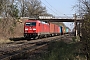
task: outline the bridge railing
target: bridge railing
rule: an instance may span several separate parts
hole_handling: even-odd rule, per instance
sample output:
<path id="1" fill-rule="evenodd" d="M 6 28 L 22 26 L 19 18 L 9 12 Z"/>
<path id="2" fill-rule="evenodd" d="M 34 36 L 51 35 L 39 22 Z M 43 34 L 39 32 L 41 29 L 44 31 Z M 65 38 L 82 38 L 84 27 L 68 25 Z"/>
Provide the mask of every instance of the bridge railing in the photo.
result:
<path id="1" fill-rule="evenodd" d="M 39 19 L 74 19 L 76 18 L 69 16 L 71 17 L 65 16 L 54 16 L 56 17 L 50 16 L 39 16 Z M 80 20 L 82 19 L 82 17 L 78 17 L 75 19 Z"/>
<path id="2" fill-rule="evenodd" d="M 75 19 L 74 17 L 70 17 L 62 16 L 54 16 L 56 17 L 50 16 L 40 16 L 37 18 L 33 18 L 34 19 L 38 19 L 38 18 L 41 19 Z M 30 17 L 21 17 L 21 19 L 30 19 Z M 78 20 L 82 20 L 82 17 L 77 17 L 76 19 Z"/>

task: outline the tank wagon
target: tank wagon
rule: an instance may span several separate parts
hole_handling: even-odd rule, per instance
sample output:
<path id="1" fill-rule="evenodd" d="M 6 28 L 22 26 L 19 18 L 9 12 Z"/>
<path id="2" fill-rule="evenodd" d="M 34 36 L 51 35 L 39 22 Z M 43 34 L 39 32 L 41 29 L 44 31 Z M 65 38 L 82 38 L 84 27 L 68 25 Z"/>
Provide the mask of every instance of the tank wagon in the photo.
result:
<path id="1" fill-rule="evenodd" d="M 24 37 L 27 38 L 35 38 L 33 39 L 39 38 L 51 36 L 54 36 L 63 34 L 63 30 L 62 26 L 55 25 L 57 24 L 43 22 L 39 20 L 33 19 L 35 20 L 31 19 L 28 19 L 30 20 L 26 20 L 24 24 Z"/>

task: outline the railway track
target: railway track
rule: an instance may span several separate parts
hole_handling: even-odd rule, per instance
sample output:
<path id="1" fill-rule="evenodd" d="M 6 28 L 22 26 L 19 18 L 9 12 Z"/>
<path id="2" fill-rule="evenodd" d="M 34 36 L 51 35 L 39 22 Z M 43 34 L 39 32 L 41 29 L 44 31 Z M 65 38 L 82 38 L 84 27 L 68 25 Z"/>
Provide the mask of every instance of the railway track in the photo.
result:
<path id="1" fill-rule="evenodd" d="M 0 59 L 3 60 L 10 60 L 17 59 L 24 55 L 33 51 L 42 47 L 46 46 L 48 44 L 44 44 L 39 46 L 34 45 L 27 48 L 25 48 L 22 50 L 16 51 L 12 53 L 7 53 L 9 54 L 3 55 L 5 56 Z"/>
<path id="2" fill-rule="evenodd" d="M 16 42 L 5 44 L 7 45 L 0 46 L 0 60 L 11 60 L 19 58 L 19 57 L 24 55 L 28 53 L 36 50 L 45 46 L 47 46 L 48 42 L 57 40 L 61 40 L 60 39 L 61 36 L 55 36 L 57 37 L 52 37 L 46 38 L 35 40 L 28 41 L 24 40 Z"/>

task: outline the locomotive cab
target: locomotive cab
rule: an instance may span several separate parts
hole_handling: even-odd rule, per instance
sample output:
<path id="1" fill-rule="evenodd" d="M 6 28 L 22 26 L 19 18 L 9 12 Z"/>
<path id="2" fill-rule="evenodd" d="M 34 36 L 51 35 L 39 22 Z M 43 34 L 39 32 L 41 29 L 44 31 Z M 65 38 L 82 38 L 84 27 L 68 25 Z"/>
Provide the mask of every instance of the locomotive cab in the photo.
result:
<path id="1" fill-rule="evenodd" d="M 25 21 L 24 28 L 24 35 L 25 39 L 26 37 L 30 38 L 34 38 L 37 37 L 38 34 L 37 33 L 36 24 L 38 23 L 35 21 L 27 21 L 26 23 Z"/>

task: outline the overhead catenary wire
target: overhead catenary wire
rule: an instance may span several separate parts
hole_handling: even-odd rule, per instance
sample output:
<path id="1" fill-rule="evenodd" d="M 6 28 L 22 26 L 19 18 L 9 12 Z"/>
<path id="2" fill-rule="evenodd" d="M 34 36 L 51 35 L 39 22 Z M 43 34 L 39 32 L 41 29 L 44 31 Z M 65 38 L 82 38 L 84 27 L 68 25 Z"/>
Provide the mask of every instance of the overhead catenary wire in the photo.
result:
<path id="1" fill-rule="evenodd" d="M 57 11 L 59 11 L 55 9 L 51 4 L 46 1 L 48 0 L 45 0 L 49 5 Z"/>
<path id="2" fill-rule="evenodd" d="M 59 14 L 54 11 L 44 3 L 42 1 L 42 3 L 54 13 L 59 16 Z"/>
<path id="3" fill-rule="evenodd" d="M 47 0 L 45 0 L 47 4 L 49 4 L 53 9 L 59 12 L 58 10 L 52 6 Z M 62 13 L 63 15 L 65 15 L 66 17 L 70 18 L 69 16 L 66 15 L 67 15 Z M 61 13 L 61 12 L 60 12 Z"/>

